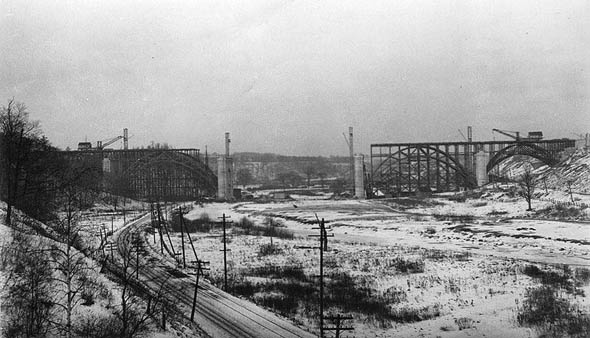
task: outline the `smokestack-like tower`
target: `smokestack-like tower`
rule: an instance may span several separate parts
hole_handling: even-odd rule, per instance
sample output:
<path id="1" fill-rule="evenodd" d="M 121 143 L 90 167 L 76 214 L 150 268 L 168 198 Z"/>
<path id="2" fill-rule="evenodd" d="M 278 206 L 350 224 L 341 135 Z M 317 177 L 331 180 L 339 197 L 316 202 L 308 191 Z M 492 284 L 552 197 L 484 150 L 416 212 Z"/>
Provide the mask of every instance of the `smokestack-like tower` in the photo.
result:
<path id="1" fill-rule="evenodd" d="M 349 149 L 350 163 L 351 189 L 354 195 L 355 186 L 355 182 L 354 163 L 354 154 L 353 133 L 353 127 L 349 127 L 349 143 L 348 141 Z"/>
<path id="2" fill-rule="evenodd" d="M 231 133 L 227 132 L 225 134 L 225 155 L 228 159 L 230 155 L 230 142 L 231 142 L 230 138 L 230 134 Z"/>
<path id="3" fill-rule="evenodd" d="M 229 146 L 230 142 L 230 133 L 226 131 L 225 136 L 225 154 L 218 158 L 218 198 L 230 201 L 233 200 L 233 162 L 230 156 L 230 150 Z"/>
<path id="4" fill-rule="evenodd" d="M 124 149 L 125 150 L 129 149 L 128 148 L 128 129 L 126 128 L 124 128 L 123 133 Z"/>

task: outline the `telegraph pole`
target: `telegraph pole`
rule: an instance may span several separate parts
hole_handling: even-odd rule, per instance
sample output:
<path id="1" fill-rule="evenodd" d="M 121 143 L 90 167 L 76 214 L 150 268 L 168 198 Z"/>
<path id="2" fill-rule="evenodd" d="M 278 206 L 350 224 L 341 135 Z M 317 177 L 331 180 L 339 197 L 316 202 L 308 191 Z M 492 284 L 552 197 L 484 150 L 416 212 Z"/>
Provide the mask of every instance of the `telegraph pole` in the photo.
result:
<path id="1" fill-rule="evenodd" d="M 227 291 L 227 259 L 226 234 L 226 223 L 225 214 L 223 214 L 223 251 L 224 255 L 223 259 L 224 263 L 224 291 L 228 292 Z"/>
<path id="2" fill-rule="evenodd" d="M 310 246 L 312 247 L 305 246 L 297 247 L 300 249 L 319 249 L 320 268 L 319 281 L 319 302 L 320 334 L 320 338 L 324 338 L 324 296 L 324 284 L 323 257 L 323 253 L 328 250 L 327 241 L 328 243 L 328 237 L 333 237 L 333 234 L 327 234 L 327 230 L 325 226 L 325 222 L 323 218 L 322 218 L 321 222 L 318 218 L 319 227 L 311 229 L 316 230 L 320 230 L 318 235 L 309 235 L 309 237 L 319 237 L 319 246 Z M 316 217 L 317 220 L 317 214 Z"/>
<path id="3" fill-rule="evenodd" d="M 340 338 L 340 335 L 341 331 L 350 331 L 354 330 L 354 328 L 349 326 L 350 327 L 342 327 L 342 321 L 347 320 L 351 320 L 354 318 L 351 316 L 343 316 L 339 314 L 338 315 L 330 317 L 326 317 L 325 319 L 333 321 L 335 326 L 333 327 L 325 327 L 324 330 L 329 331 L 335 331 L 335 336 L 336 338 Z"/>
<path id="4" fill-rule="evenodd" d="M 159 203 L 156 204 L 157 220 L 157 227 L 160 239 L 161 254 L 165 253 L 164 252 L 164 243 L 162 231 L 162 225 L 161 212 Z"/>
<path id="5" fill-rule="evenodd" d="M 179 206 L 179 215 L 180 221 L 179 219 L 180 224 L 181 234 L 182 256 L 183 262 L 183 268 L 187 269 L 186 268 L 186 260 L 184 244 L 184 219 L 182 210 L 182 206 Z"/>
<path id="6" fill-rule="evenodd" d="M 144 251 L 143 250 L 143 247 L 141 239 L 137 233 L 136 232 L 133 236 L 132 241 L 132 249 L 135 251 L 136 255 L 136 279 L 139 279 L 139 258 L 140 252 Z"/>
<path id="7" fill-rule="evenodd" d="M 197 296 L 199 281 L 199 274 L 203 274 L 203 270 L 209 270 L 209 268 L 202 266 L 210 263 L 207 261 L 202 261 L 198 259 L 196 260 L 197 268 L 196 279 L 192 305 L 191 316 L 190 318 L 191 322 L 194 322 L 194 312 L 195 314 Z"/>
<path id="8" fill-rule="evenodd" d="M 223 236 L 223 250 L 224 272 L 224 291 L 228 292 L 227 281 L 227 252 L 228 250 L 226 244 L 227 243 L 226 238 L 226 222 L 227 224 L 226 218 L 229 218 L 229 216 L 226 217 L 225 212 L 222 216 Z"/>

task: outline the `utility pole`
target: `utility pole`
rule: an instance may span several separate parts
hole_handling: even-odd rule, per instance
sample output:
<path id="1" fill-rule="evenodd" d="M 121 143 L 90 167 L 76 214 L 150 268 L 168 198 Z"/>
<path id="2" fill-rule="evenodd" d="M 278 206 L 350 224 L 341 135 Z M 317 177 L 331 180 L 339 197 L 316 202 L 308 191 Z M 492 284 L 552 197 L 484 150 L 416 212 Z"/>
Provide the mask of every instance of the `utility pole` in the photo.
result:
<path id="1" fill-rule="evenodd" d="M 191 312 L 191 316 L 190 318 L 191 322 L 194 322 L 194 315 L 196 307 L 196 303 L 198 290 L 199 280 L 199 275 L 203 274 L 203 270 L 209 270 L 209 268 L 208 267 L 204 267 L 204 265 L 208 265 L 210 262 L 206 261 L 202 261 L 197 259 L 195 262 L 197 265 L 197 269 L 195 287 L 194 291 L 192 307 Z"/>
<path id="2" fill-rule="evenodd" d="M 187 269 L 186 268 L 186 260 L 184 242 L 184 219 L 182 210 L 182 206 L 179 206 L 179 215 L 180 221 L 179 219 L 180 224 L 181 234 L 182 257 L 183 261 L 183 268 Z"/>
<path id="3" fill-rule="evenodd" d="M 309 235 L 309 237 L 319 237 L 319 246 L 301 246 L 297 248 L 302 249 L 319 249 L 320 266 L 319 283 L 319 302 L 320 334 L 320 338 L 324 338 L 324 283 L 323 258 L 324 252 L 328 250 L 327 241 L 328 243 L 328 237 L 333 237 L 333 234 L 327 234 L 327 230 L 325 226 L 325 222 L 323 217 L 321 221 L 316 217 L 318 220 L 319 227 L 311 229 L 316 230 L 320 230 L 318 235 Z"/>
<path id="4" fill-rule="evenodd" d="M 325 327 L 324 330 L 327 331 L 335 331 L 335 336 L 336 338 L 340 338 L 340 335 L 341 331 L 351 331 L 355 329 L 352 327 L 342 327 L 342 321 L 347 320 L 351 320 L 354 318 L 351 316 L 343 316 L 339 314 L 338 315 L 330 317 L 326 317 L 325 319 L 333 321 L 335 326 L 333 327 Z"/>
<path id="5" fill-rule="evenodd" d="M 142 251 L 143 253 L 143 244 L 140 237 L 139 238 L 139 234 L 135 233 L 134 234 L 132 240 L 132 249 L 135 251 L 136 255 L 136 279 L 139 279 L 139 256 Z"/>
<path id="6" fill-rule="evenodd" d="M 167 223 L 168 222 L 164 221 L 162 223 L 165 231 L 171 248 L 171 252 L 168 252 L 174 257 L 176 257 L 176 253 L 174 249 L 173 243 L 172 243 L 168 227 L 167 228 Z M 166 209 L 164 211 L 166 214 Z"/>
<path id="7" fill-rule="evenodd" d="M 165 253 L 164 252 L 164 248 L 165 244 L 163 239 L 162 228 L 162 223 L 161 212 L 159 203 L 156 204 L 157 220 L 157 227 L 160 239 L 161 254 Z"/>
<path id="8" fill-rule="evenodd" d="M 223 236 L 223 249 L 220 251 L 223 251 L 224 273 L 224 291 L 228 292 L 227 279 L 227 251 L 232 251 L 228 249 L 227 250 L 226 225 L 229 222 L 225 219 L 230 218 L 230 216 L 226 216 L 224 212 L 222 216 Z"/>

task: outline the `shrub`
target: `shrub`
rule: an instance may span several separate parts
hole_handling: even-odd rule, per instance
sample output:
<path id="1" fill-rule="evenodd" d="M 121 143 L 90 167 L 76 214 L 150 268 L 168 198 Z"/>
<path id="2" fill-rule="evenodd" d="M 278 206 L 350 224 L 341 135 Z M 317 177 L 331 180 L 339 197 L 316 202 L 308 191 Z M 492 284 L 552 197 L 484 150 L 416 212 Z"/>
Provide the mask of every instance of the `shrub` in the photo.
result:
<path id="1" fill-rule="evenodd" d="M 276 245 L 275 245 L 268 243 L 269 244 L 264 244 L 259 247 L 258 254 L 259 257 L 272 255 L 281 254 L 284 252 L 283 250 Z"/>
<path id="2" fill-rule="evenodd" d="M 420 258 L 408 259 L 400 257 L 396 257 L 396 258 L 388 262 L 388 267 L 393 267 L 397 270 L 403 273 L 420 273 L 424 272 L 425 262 Z"/>
<path id="3" fill-rule="evenodd" d="M 399 287 L 394 286 L 387 289 L 383 296 L 385 296 L 384 297 L 388 303 L 396 303 L 394 304 L 401 303 L 407 301 L 407 295 L 406 291 Z"/>
<path id="4" fill-rule="evenodd" d="M 246 235 L 272 237 L 284 239 L 293 239 L 294 235 L 292 231 L 282 227 L 282 223 L 273 223 L 273 225 L 265 226 L 260 226 L 256 225 L 253 221 L 246 217 L 242 217 L 239 222 L 236 223 L 236 227 L 242 234 Z"/>
<path id="5" fill-rule="evenodd" d="M 279 278 L 290 279 L 302 282 L 308 281 L 302 267 L 298 266 L 279 266 L 267 264 L 267 265 L 260 267 L 255 268 L 246 273 L 249 275 L 260 277 L 279 279 Z"/>
<path id="6" fill-rule="evenodd" d="M 191 233 L 198 232 L 204 232 L 206 233 L 211 231 L 212 227 L 211 220 L 207 213 L 202 213 L 198 219 L 194 220 L 189 220 L 183 217 L 184 231 L 191 232 Z M 171 230 L 177 232 L 181 232 L 181 220 L 179 215 L 176 212 L 172 217 L 170 224 Z"/>
<path id="7" fill-rule="evenodd" d="M 293 315 L 296 311 L 299 305 L 297 298 L 291 295 L 275 294 L 266 294 L 262 296 L 255 298 L 255 302 L 260 305 L 270 308 L 284 316 L 289 316 Z"/>
<path id="8" fill-rule="evenodd" d="M 585 217 L 584 208 L 576 206 L 570 206 L 563 204 L 554 204 L 536 212 L 537 215 L 546 216 L 556 218 L 578 218 Z"/>
<path id="9" fill-rule="evenodd" d="M 563 288 L 570 293 L 574 293 L 576 290 L 576 284 L 573 278 L 573 271 L 568 267 L 564 265 L 562 269 L 562 273 L 555 271 L 548 271 L 539 269 L 536 265 L 527 265 L 523 268 L 522 272 L 526 275 L 539 281 L 544 285 L 555 287 Z"/>
<path id="10" fill-rule="evenodd" d="M 84 290 L 81 294 L 81 299 L 84 301 L 80 304 L 87 306 L 90 306 L 94 304 L 95 303 L 94 298 L 92 291 L 88 290 Z"/>
<path id="11" fill-rule="evenodd" d="M 545 336 L 560 336 L 564 333 L 574 337 L 587 337 L 590 333 L 590 316 L 579 309 L 578 305 L 573 305 L 565 298 L 558 296 L 558 288 L 550 285 L 544 285 L 534 288 L 527 288 L 525 298 L 522 304 L 518 309 L 517 318 L 519 325 L 524 326 L 535 327 L 545 332 Z"/>
<path id="12" fill-rule="evenodd" d="M 429 228 L 428 226 L 424 232 L 425 233 L 429 235 L 433 235 L 436 234 L 436 229 L 433 227 L 429 226 Z"/>
<path id="13" fill-rule="evenodd" d="M 120 336 L 121 324 L 119 320 L 113 315 L 102 316 L 95 314 L 80 317 L 74 321 L 73 331 L 75 336 L 91 338 L 103 338 L 116 337 Z"/>
<path id="14" fill-rule="evenodd" d="M 456 194 L 458 195 L 454 195 L 448 196 L 448 200 L 451 201 L 453 201 L 461 203 L 465 202 L 467 198 L 465 195 L 461 194 Z"/>
<path id="15" fill-rule="evenodd" d="M 416 308 L 406 306 L 391 310 L 391 315 L 396 322 L 409 323 L 427 320 L 438 317 L 441 313 L 439 304 L 435 304 L 435 305 Z"/>
<path id="16" fill-rule="evenodd" d="M 438 221 L 447 221 L 464 223 L 473 222 L 474 218 L 474 216 L 473 215 L 465 214 L 461 214 L 457 215 L 455 214 L 436 214 L 436 213 L 432 216 Z"/>
<path id="17" fill-rule="evenodd" d="M 470 318 L 466 317 L 463 317 L 455 319 L 455 323 L 458 325 L 459 329 L 460 330 L 469 329 L 474 327 L 473 325 L 474 321 Z"/>

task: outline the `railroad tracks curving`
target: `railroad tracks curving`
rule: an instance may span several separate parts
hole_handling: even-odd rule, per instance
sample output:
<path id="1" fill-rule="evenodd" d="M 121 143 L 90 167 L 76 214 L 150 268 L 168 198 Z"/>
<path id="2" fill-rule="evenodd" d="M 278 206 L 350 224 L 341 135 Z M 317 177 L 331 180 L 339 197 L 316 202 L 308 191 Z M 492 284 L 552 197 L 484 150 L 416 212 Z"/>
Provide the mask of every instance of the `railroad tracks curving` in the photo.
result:
<path id="1" fill-rule="evenodd" d="M 314 335 L 265 310 L 258 307 L 251 303 L 228 294 L 213 286 L 206 281 L 199 282 L 199 287 L 195 315 L 195 321 L 210 337 L 244 337 L 261 338 L 265 337 L 300 338 L 316 337 Z M 151 294 L 159 292 L 165 299 L 167 304 L 173 305 L 178 313 L 186 319 L 190 318 L 194 288 L 194 276 L 188 275 L 176 268 L 174 259 L 161 255 L 151 246 L 145 235 L 145 229 L 149 224 L 149 216 L 145 216 L 122 229 L 116 238 L 115 242 L 120 256 L 124 252 L 134 236 L 139 236 L 147 248 L 140 258 L 139 278 L 138 284 L 150 290 Z"/>

